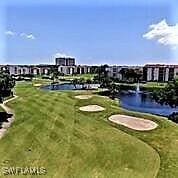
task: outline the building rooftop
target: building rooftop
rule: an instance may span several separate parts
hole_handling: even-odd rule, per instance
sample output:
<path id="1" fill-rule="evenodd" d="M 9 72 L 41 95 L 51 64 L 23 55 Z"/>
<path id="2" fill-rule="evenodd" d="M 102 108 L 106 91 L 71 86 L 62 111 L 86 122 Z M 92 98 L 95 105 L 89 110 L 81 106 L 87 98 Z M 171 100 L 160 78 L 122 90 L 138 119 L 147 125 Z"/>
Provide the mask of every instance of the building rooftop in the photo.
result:
<path id="1" fill-rule="evenodd" d="M 178 65 L 174 64 L 147 64 L 143 67 L 163 67 L 174 68 L 178 68 Z"/>

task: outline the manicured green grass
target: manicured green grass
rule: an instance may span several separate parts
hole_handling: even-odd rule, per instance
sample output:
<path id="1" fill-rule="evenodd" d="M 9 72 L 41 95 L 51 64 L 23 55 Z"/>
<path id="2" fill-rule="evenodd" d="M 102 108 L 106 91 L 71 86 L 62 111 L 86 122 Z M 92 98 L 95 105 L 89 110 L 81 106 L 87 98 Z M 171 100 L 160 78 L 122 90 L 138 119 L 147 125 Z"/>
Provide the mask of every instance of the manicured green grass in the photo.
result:
<path id="1" fill-rule="evenodd" d="M 148 87 L 152 88 L 154 87 L 157 88 L 164 88 L 165 87 L 167 83 L 165 82 L 166 83 L 161 82 L 163 83 L 159 82 L 148 82 L 145 84 L 143 84 L 143 87 L 150 88 Z"/>
<path id="2" fill-rule="evenodd" d="M 0 112 L 3 112 L 4 111 L 0 106 Z"/>
<path id="3" fill-rule="evenodd" d="M 140 85 L 140 87 L 146 88 L 144 89 L 155 88 L 160 89 L 165 87 L 167 83 L 166 82 L 162 83 L 164 82 L 148 82 L 144 84 L 142 83 L 138 84 Z M 131 86 L 132 88 L 132 86 L 136 87 L 137 85 L 137 83 L 130 84 L 126 83 L 118 83 L 118 84 L 127 86 Z"/>
<path id="4" fill-rule="evenodd" d="M 67 177 L 82 178 L 100 177 L 133 178 L 154 178 L 158 171 L 158 178 L 178 178 L 178 126 L 160 117 L 145 114 L 145 115 L 127 111 L 119 108 L 116 102 L 104 97 L 96 96 L 88 100 L 79 100 L 73 98 L 79 93 L 75 92 L 43 91 L 31 86 L 33 85 L 27 82 L 18 84 L 16 88 L 16 93 L 19 97 L 7 105 L 14 109 L 16 116 L 15 120 L 5 137 L 0 142 L 0 155 L 3 166 L 15 166 L 22 167 L 29 166 L 45 166 L 48 172 L 46 176 L 38 176 L 43 177 L 65 178 Z M 147 118 L 156 122 L 160 125 L 156 130 L 144 132 L 133 131 L 122 126 L 117 126 L 108 122 L 107 118 L 111 115 L 118 113 L 123 113 Z M 81 112 L 77 108 L 90 104 L 97 104 L 106 108 L 105 112 L 91 113 Z M 12 176 L 15 177 L 24 177 L 22 176 Z"/>
<path id="5" fill-rule="evenodd" d="M 97 97 L 90 100 L 90 102 L 86 101 L 80 101 L 80 106 L 85 105 L 89 103 L 94 103 L 107 107 L 109 111 L 108 112 L 104 119 L 107 121 L 107 119 L 110 115 L 119 113 L 148 119 L 155 121 L 160 126 L 156 129 L 151 131 L 145 132 L 141 132 L 132 130 L 125 127 L 114 124 L 109 124 L 111 125 L 118 129 L 123 131 L 128 134 L 136 137 L 143 141 L 152 147 L 159 154 L 160 158 L 160 168 L 157 177 L 160 178 L 168 178 L 166 177 L 177 178 L 178 176 L 178 168 L 177 170 L 178 164 L 178 125 L 172 122 L 167 120 L 167 118 L 155 116 L 150 114 L 139 113 L 135 112 L 128 111 L 118 107 L 116 103 L 113 101 L 112 103 L 110 99 L 100 100 L 102 99 Z"/>
<path id="6" fill-rule="evenodd" d="M 82 78 L 86 79 L 84 80 L 91 79 L 96 75 L 94 74 L 75 74 L 77 75 L 72 75 L 66 76 L 68 75 L 64 76 L 60 76 L 59 79 L 63 79 L 70 80 L 77 78 Z"/>
<path id="7" fill-rule="evenodd" d="M 32 85 L 37 84 L 48 84 L 52 82 L 53 81 L 49 79 L 35 78 L 34 78 L 32 82 L 34 84 Z M 29 83 L 31 83 L 30 81 Z"/>
<path id="8" fill-rule="evenodd" d="M 79 178 L 88 177 L 119 177 L 123 178 L 128 177 L 142 178 L 153 177 L 156 173 L 159 167 L 159 156 L 151 147 L 136 138 L 116 129 L 108 124 L 104 119 L 108 113 L 108 112 L 88 114 L 78 111 L 78 108 L 81 102 L 72 98 L 75 93 L 59 92 L 54 92 L 42 91 L 35 88 L 30 84 L 26 84 L 20 83 L 16 89 L 16 94 L 20 97 L 10 103 L 9 106 L 14 109 L 16 115 L 16 119 L 6 136 L 0 141 L 0 155 L 2 162 L 8 160 L 10 161 L 4 163 L 7 166 L 44 166 L 48 171 L 46 177 L 75 177 Z"/>

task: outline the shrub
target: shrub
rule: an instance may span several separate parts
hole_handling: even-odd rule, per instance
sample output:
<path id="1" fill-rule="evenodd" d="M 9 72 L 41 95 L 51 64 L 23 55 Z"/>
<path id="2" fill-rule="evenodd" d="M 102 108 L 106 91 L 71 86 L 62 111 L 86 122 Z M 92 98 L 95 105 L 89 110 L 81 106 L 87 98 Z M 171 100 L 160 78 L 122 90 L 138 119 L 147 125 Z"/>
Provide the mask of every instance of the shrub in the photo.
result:
<path id="1" fill-rule="evenodd" d="M 173 112 L 172 114 L 168 116 L 168 119 L 176 123 L 178 123 L 178 112 Z"/>

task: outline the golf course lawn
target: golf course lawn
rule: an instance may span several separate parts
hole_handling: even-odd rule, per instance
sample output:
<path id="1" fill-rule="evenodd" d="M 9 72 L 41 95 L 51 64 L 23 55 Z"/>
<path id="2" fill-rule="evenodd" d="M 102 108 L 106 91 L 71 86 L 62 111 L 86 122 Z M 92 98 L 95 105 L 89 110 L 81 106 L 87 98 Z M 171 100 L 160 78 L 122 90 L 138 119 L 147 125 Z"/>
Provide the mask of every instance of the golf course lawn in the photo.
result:
<path id="1" fill-rule="evenodd" d="M 71 76 L 72 75 L 66 76 L 61 76 L 58 78 L 63 79 L 69 80 L 72 79 L 76 79 L 74 78 L 78 79 L 82 78 L 86 79 L 84 80 L 91 79 L 97 74 L 79 74 L 75 75 Z"/>
<path id="2" fill-rule="evenodd" d="M 118 107 L 116 102 L 104 97 L 95 96 L 87 100 L 77 100 L 74 96 L 85 92 L 77 92 L 43 91 L 34 86 L 29 82 L 22 82 L 16 86 L 15 92 L 19 97 L 7 104 L 15 113 L 15 120 L 5 136 L 0 141 L 0 150 L 1 166 L 26 167 L 45 167 L 47 170 L 47 175 L 38 177 L 61 178 L 66 178 L 70 177 L 75 178 L 108 178 L 152 178 L 156 177 L 161 178 L 174 178 L 178 177 L 178 126 L 160 117 L 147 114 L 141 114 L 127 111 Z M 136 131 L 120 126 L 112 124 L 107 120 L 110 115 L 118 113 L 147 118 L 154 121 L 160 126 L 156 129 L 151 131 L 142 132 Z M 98 104 L 106 109 L 101 112 L 91 113 L 79 111 L 79 107 L 90 104 Z M 32 176 L 12 176 L 15 177 L 34 177 Z M 3 177 L 2 172 L 0 177 Z"/>

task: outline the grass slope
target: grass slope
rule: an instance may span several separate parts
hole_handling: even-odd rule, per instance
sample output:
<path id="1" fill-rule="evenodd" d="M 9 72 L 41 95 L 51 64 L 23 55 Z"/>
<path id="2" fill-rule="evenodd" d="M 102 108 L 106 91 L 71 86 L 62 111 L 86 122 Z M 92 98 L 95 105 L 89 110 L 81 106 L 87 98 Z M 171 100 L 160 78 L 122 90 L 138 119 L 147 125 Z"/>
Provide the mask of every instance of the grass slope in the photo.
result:
<path id="1" fill-rule="evenodd" d="M 18 166 L 22 167 L 31 166 L 45 166 L 48 172 L 46 176 L 38 176 L 43 177 L 65 178 L 69 177 L 78 178 L 106 177 L 115 178 L 150 178 L 155 177 L 159 168 L 159 156 L 156 151 L 145 143 L 135 137 L 131 136 L 116 128 L 109 125 L 107 118 L 111 113 L 118 112 L 117 104 L 105 98 L 98 97 L 85 101 L 80 101 L 73 98 L 75 93 L 42 91 L 25 83 L 22 83 L 16 86 L 16 93 L 19 97 L 7 105 L 15 110 L 16 119 L 6 135 L 0 142 L 0 150 L 1 166 Z M 98 113 L 87 113 L 77 110 L 81 105 L 90 104 L 99 104 L 106 108 L 106 111 Z M 12 176 L 15 177 L 32 177 L 30 176 Z"/>

